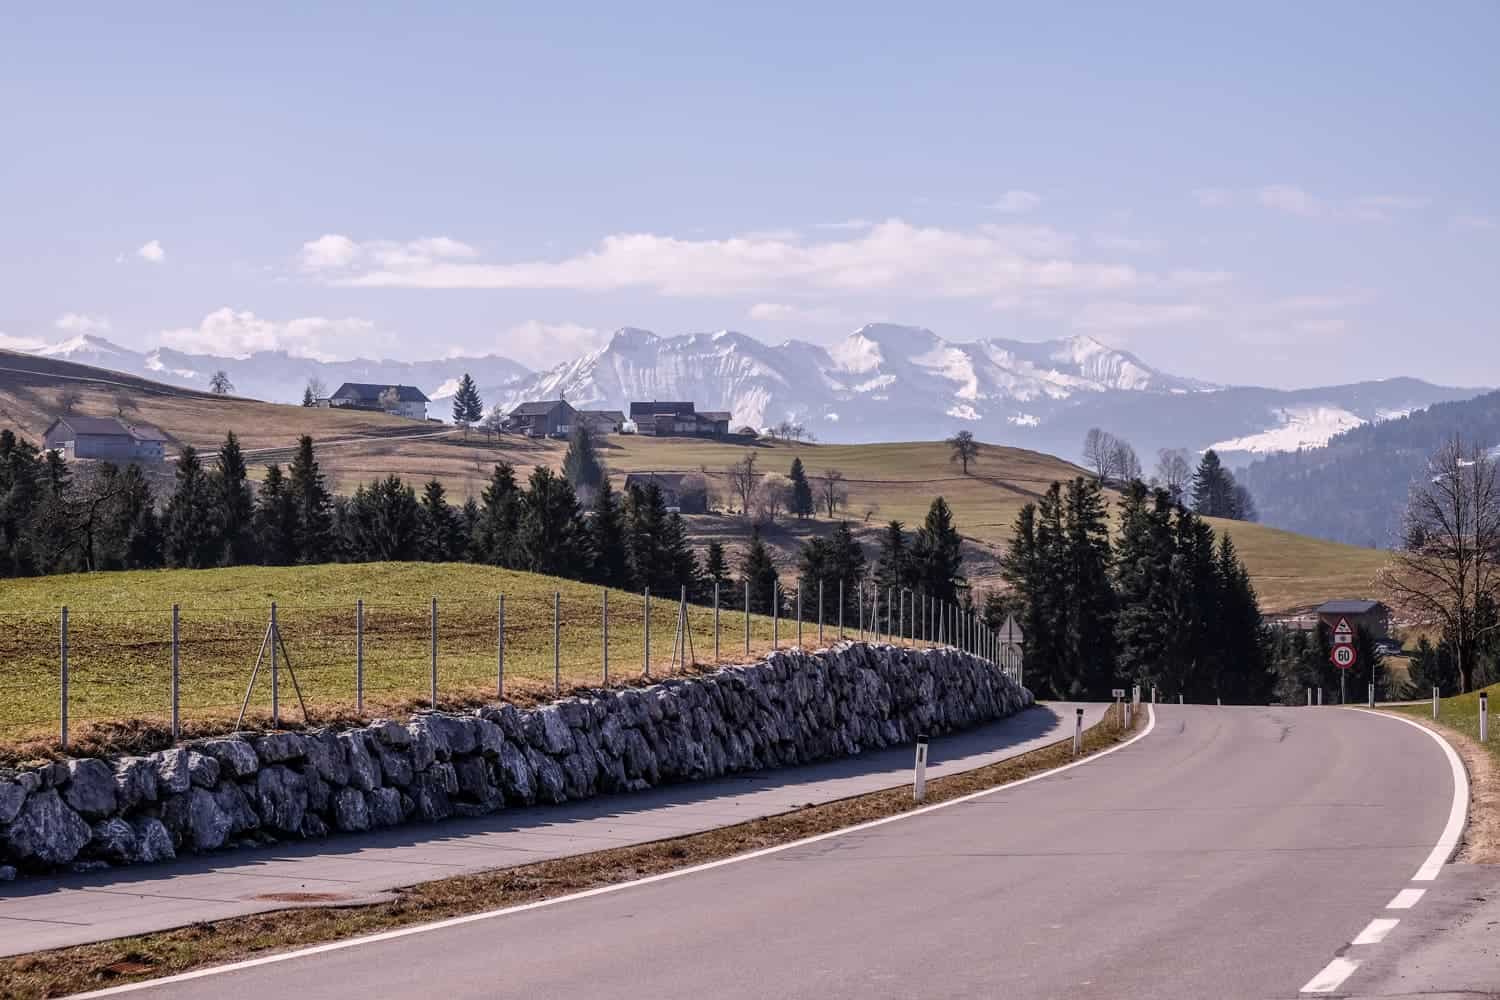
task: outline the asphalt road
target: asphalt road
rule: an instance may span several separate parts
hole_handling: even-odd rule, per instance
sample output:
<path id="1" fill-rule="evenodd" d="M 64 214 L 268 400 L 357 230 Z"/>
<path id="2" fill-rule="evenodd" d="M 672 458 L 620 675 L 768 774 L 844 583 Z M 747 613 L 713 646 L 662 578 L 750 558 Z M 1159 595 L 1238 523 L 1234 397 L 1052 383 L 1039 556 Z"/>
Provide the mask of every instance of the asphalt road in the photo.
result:
<path id="1" fill-rule="evenodd" d="M 1334 709 L 1158 706 L 1154 732 L 1129 747 L 1051 777 L 928 813 L 737 863 L 585 898 L 144 990 L 144 997 L 235 996 L 361 997 L 700 998 L 780 997 L 1235 998 L 1292 997 L 1405 888 L 1441 837 L 1453 796 L 1453 779 L 1441 747 L 1419 730 L 1388 718 Z"/>

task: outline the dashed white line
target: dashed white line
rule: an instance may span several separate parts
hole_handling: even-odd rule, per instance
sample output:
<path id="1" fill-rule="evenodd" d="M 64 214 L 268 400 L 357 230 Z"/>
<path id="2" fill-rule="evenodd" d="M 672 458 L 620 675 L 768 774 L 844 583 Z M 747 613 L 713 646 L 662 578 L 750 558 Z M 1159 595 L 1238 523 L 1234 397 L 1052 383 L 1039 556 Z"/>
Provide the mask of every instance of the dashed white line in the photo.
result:
<path id="1" fill-rule="evenodd" d="M 1424 896 L 1426 889 L 1402 889 L 1385 908 L 1399 910 L 1410 909 Z"/>
<path id="2" fill-rule="evenodd" d="M 1351 945 L 1370 945 L 1379 943 L 1401 922 L 1396 918 L 1375 918 L 1352 940 Z"/>
<path id="3" fill-rule="evenodd" d="M 1359 962 L 1342 957 L 1337 957 L 1307 983 L 1300 992 L 1305 993 L 1331 993 L 1338 989 L 1343 983 L 1359 966 Z"/>

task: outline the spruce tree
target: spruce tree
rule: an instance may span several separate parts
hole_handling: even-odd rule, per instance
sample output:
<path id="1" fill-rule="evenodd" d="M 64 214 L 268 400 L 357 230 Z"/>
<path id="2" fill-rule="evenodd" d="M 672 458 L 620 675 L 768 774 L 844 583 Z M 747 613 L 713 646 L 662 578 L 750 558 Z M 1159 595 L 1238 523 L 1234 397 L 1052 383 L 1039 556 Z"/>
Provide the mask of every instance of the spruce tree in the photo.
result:
<path id="1" fill-rule="evenodd" d="M 933 499 L 922 528 L 918 532 L 912 555 L 912 581 L 917 589 L 927 594 L 931 598 L 957 607 L 967 586 L 963 571 L 963 559 L 961 549 L 961 538 L 954 524 L 951 510 L 942 496 Z"/>
<path id="2" fill-rule="evenodd" d="M 422 545 L 426 539 L 424 513 L 412 488 L 392 473 L 383 478 L 358 487 L 340 511 L 338 535 L 345 558 L 358 562 L 385 561 L 404 561 L 427 557 Z"/>
<path id="3" fill-rule="evenodd" d="M 169 566 L 184 568 L 202 568 L 217 565 L 222 547 L 215 520 L 214 490 L 195 448 L 185 444 L 176 463 L 174 492 L 167 505 L 164 521 L 166 560 Z"/>
<path id="4" fill-rule="evenodd" d="M 519 565 L 519 556 L 514 546 L 521 516 L 522 494 L 517 484 L 513 466 L 505 461 L 495 465 L 489 484 L 482 490 L 480 518 L 475 547 L 481 559 L 489 564 L 513 568 Z"/>
<path id="5" fill-rule="evenodd" d="M 435 562 L 453 561 L 461 552 L 463 545 L 461 525 L 458 518 L 446 499 L 445 489 L 435 477 L 425 485 L 421 503 L 419 552 L 422 561 Z"/>
<path id="6" fill-rule="evenodd" d="M 800 457 L 794 457 L 790 467 L 788 478 L 791 484 L 790 512 L 800 518 L 806 518 L 814 513 L 815 503 L 813 492 Z"/>
<path id="7" fill-rule="evenodd" d="M 478 391 L 476 384 L 469 373 L 463 373 L 453 401 L 452 412 L 454 423 L 463 428 L 466 436 L 469 428 L 483 419 L 483 403 Z"/>
<path id="8" fill-rule="evenodd" d="M 588 523 L 594 556 L 593 579 L 604 586 L 622 589 L 632 589 L 634 585 L 628 554 L 622 513 L 618 499 L 606 477 L 600 483 L 592 504 L 592 515 Z"/>
<path id="9" fill-rule="evenodd" d="M 255 558 L 255 544 L 252 524 L 254 505 L 246 464 L 236 435 L 231 431 L 227 435 L 218 455 L 213 480 L 213 487 L 216 498 L 216 523 L 222 539 L 220 562 L 224 565 L 239 565 L 251 563 Z"/>
<path id="10" fill-rule="evenodd" d="M 825 597 L 831 606 L 830 621 L 837 621 L 839 584 L 843 584 L 844 600 L 844 616 L 846 622 L 857 621 L 859 584 L 866 576 L 867 560 L 863 547 L 855 537 L 848 521 L 843 521 L 838 525 L 828 539 L 827 556 L 828 577 L 825 582 L 827 590 Z"/>
<path id="11" fill-rule="evenodd" d="M 1164 671 L 1168 652 L 1172 562 L 1175 544 L 1171 528 L 1174 501 L 1166 490 L 1149 491 L 1136 481 L 1127 487 L 1120 508 L 1118 542 L 1115 554 L 1115 582 L 1118 608 L 1116 619 L 1116 674 L 1125 681 L 1159 689 L 1161 695 L 1169 698 L 1181 692 L 1168 685 Z"/>
<path id="12" fill-rule="evenodd" d="M 305 389 L 301 404 L 304 407 L 310 408 L 316 406 L 316 400 L 310 383 Z"/>
<path id="13" fill-rule="evenodd" d="M 1097 479 L 1078 477 L 1068 484 L 1064 500 L 1064 528 L 1066 539 L 1066 560 L 1064 564 L 1066 605 L 1062 655 L 1070 678 L 1069 697 L 1107 698 L 1114 681 L 1114 631 L 1115 597 L 1111 582 L 1111 543 L 1102 498 L 1102 486 Z"/>
<path id="14" fill-rule="evenodd" d="M 10 577 L 28 575 L 36 570 L 29 531 L 31 519 L 40 494 L 40 466 L 38 449 L 7 428 L 0 431 L 0 576 Z"/>
<path id="15" fill-rule="evenodd" d="M 273 464 L 268 467 L 257 494 L 254 527 L 260 561 L 267 565 L 290 565 L 297 557 L 298 513 L 296 501 L 279 464 Z"/>
<path id="16" fill-rule="evenodd" d="M 1212 448 L 1205 452 L 1195 473 L 1191 484 L 1192 510 L 1203 516 L 1225 518 L 1236 518 L 1238 505 L 1234 479 Z"/>
<path id="17" fill-rule="evenodd" d="M 913 560 L 907 535 L 900 520 L 892 520 L 886 526 L 880 537 L 881 550 L 875 567 L 875 580 L 883 593 L 892 588 L 904 588 L 915 582 Z"/>
<path id="18" fill-rule="evenodd" d="M 673 512 L 667 516 L 661 541 L 662 557 L 670 569 L 670 585 L 674 588 L 671 593 L 677 593 L 679 588 L 685 587 L 690 600 L 698 600 L 702 595 L 702 580 L 696 556 L 688 542 L 686 526 L 680 514 Z"/>
<path id="19" fill-rule="evenodd" d="M 298 448 L 290 468 L 288 487 L 296 510 L 296 532 L 295 539 L 296 561 L 309 564 L 327 562 L 333 554 L 331 499 L 316 461 L 312 437 L 304 434 L 299 439 Z"/>
<path id="20" fill-rule="evenodd" d="M 576 495 L 568 481 L 545 466 L 538 466 L 533 471 L 522 499 L 520 520 L 516 543 L 522 568 L 547 575 L 582 578 L 589 573 L 591 561 L 587 533 L 583 528 Z"/>
<path id="21" fill-rule="evenodd" d="M 458 550 L 454 558 L 472 562 L 483 561 L 483 557 L 476 552 L 475 544 L 482 515 L 478 502 L 473 496 L 469 495 L 460 509 L 459 516 L 459 526 L 460 534 Z"/>
<path id="22" fill-rule="evenodd" d="M 748 585 L 750 613 L 771 614 L 778 576 L 771 554 L 761 537 L 758 527 L 752 529 L 752 539 L 741 561 L 739 583 L 742 589 Z"/>
<path id="23" fill-rule="evenodd" d="M 675 556 L 664 544 L 668 518 L 664 496 L 655 481 L 651 481 L 644 489 L 637 487 L 629 491 L 626 503 L 626 525 L 627 553 L 632 573 L 638 587 L 649 588 L 655 594 L 669 594 L 677 592 L 677 566 Z"/>
<path id="24" fill-rule="evenodd" d="M 722 543 L 717 540 L 713 540 L 708 545 L 705 559 L 704 574 L 707 581 L 710 586 L 717 584 L 722 588 L 730 581 L 729 572 L 724 548 Z"/>
<path id="25" fill-rule="evenodd" d="M 603 464 L 598 455 L 592 433 L 587 423 L 580 419 L 574 424 L 569 443 L 563 462 L 563 474 L 576 491 L 589 492 L 597 488 L 606 475 Z"/>

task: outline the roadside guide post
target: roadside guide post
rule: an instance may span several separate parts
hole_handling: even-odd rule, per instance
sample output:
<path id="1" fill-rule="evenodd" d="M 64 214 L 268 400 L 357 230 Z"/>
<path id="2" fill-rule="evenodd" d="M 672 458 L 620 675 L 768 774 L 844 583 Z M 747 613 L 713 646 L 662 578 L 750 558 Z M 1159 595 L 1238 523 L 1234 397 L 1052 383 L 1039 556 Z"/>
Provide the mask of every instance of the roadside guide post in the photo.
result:
<path id="1" fill-rule="evenodd" d="M 1076 756 L 1081 753 L 1082 745 L 1083 715 L 1085 711 L 1081 708 L 1077 708 L 1075 718 L 1075 730 L 1073 738 L 1073 755 Z"/>
<path id="2" fill-rule="evenodd" d="M 1439 716 L 1439 687 L 1434 685 L 1432 691 L 1432 719 L 1437 720 Z"/>
<path id="3" fill-rule="evenodd" d="M 926 780 L 925 773 L 928 751 L 928 736 L 920 733 L 917 737 L 914 771 L 914 802 L 921 803 L 925 800 Z"/>
<path id="4" fill-rule="evenodd" d="M 1488 700 L 1487 692 L 1481 692 L 1479 698 L 1479 736 L 1480 742 L 1487 742 L 1488 728 Z"/>
<path id="5" fill-rule="evenodd" d="M 1123 724 L 1125 709 L 1123 703 L 1126 693 L 1124 689 L 1116 688 L 1111 690 L 1111 696 L 1114 700 L 1117 711 L 1117 717 Z"/>

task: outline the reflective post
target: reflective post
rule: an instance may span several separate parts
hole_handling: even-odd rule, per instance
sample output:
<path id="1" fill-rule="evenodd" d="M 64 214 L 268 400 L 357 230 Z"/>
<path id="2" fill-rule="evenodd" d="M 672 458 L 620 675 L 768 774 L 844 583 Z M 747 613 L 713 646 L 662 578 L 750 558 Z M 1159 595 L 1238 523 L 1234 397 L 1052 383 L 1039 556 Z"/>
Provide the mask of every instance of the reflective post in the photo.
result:
<path id="1" fill-rule="evenodd" d="M 554 627 L 553 631 L 554 649 L 554 691 L 556 695 L 560 695 L 560 592 L 554 590 Z"/>
<path id="2" fill-rule="evenodd" d="M 60 633 L 60 744 L 65 751 L 69 744 L 69 639 L 68 634 L 69 612 L 67 605 L 61 608 Z"/>
<path id="3" fill-rule="evenodd" d="M 431 598 L 430 627 L 430 701 L 432 710 L 436 710 L 438 702 L 438 606 L 436 595 Z M 273 649 L 273 678 L 275 662 Z"/>
<path id="4" fill-rule="evenodd" d="M 608 684 L 608 657 L 609 649 L 608 632 L 609 622 L 608 618 L 609 614 L 608 589 L 603 587 L 602 598 L 602 628 L 601 641 L 602 663 L 602 685 L 607 688 Z"/>
<path id="5" fill-rule="evenodd" d="M 172 621 L 171 625 L 172 641 L 171 664 L 171 731 L 174 742 L 180 735 L 180 650 L 179 605 L 174 603 L 172 607 Z"/>
<path id="6" fill-rule="evenodd" d="M 716 580 L 714 584 L 713 595 L 713 617 L 714 639 L 714 662 L 717 666 L 720 661 L 720 583 Z"/>
<path id="7" fill-rule="evenodd" d="M 505 597 L 503 593 L 498 596 L 497 629 L 497 698 L 503 699 L 504 693 L 505 624 Z"/>
<path id="8" fill-rule="evenodd" d="M 363 673 L 364 667 L 363 642 L 364 607 L 362 597 L 356 601 L 356 714 L 363 716 Z"/>
<path id="9" fill-rule="evenodd" d="M 643 654 L 643 677 L 650 678 L 650 591 L 647 587 L 643 592 L 644 637 Z"/>

